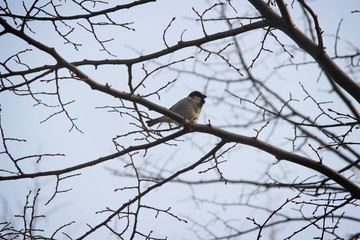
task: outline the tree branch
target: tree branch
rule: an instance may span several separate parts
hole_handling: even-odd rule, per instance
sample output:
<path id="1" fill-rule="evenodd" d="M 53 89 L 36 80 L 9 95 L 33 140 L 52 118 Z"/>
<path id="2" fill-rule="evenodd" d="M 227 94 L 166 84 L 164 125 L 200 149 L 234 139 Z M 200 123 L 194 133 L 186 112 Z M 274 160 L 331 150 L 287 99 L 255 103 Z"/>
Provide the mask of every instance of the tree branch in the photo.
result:
<path id="1" fill-rule="evenodd" d="M 71 167 L 58 170 L 49 171 L 41 172 L 16 175 L 8 176 L 0 176 L 0 181 L 16 180 L 19 179 L 34 178 L 46 176 L 57 176 L 62 174 L 67 173 L 96 165 L 104 162 L 108 160 L 114 159 L 132 152 L 140 150 L 145 150 L 152 147 L 156 146 L 186 134 L 189 130 L 183 129 L 170 135 L 150 143 L 135 146 L 131 146 L 123 150 L 116 153 L 112 154 L 93 160 Z"/>
<path id="2" fill-rule="evenodd" d="M 206 133 L 214 135 L 222 139 L 225 139 L 230 142 L 235 142 L 255 147 L 264 151 L 274 156 L 278 160 L 286 160 L 311 169 L 323 174 L 331 179 L 336 182 L 350 192 L 354 198 L 360 199 L 360 187 L 334 170 L 319 162 L 284 150 L 270 144 L 264 141 L 251 137 L 240 135 L 217 128 L 213 126 L 204 125 L 196 124 L 192 124 L 192 130 L 194 131 Z"/>
<path id="3" fill-rule="evenodd" d="M 112 219 L 116 216 L 123 210 L 140 199 L 147 194 L 153 190 L 161 186 L 182 174 L 189 171 L 193 169 L 202 163 L 208 158 L 212 156 L 227 143 L 223 140 L 220 142 L 212 149 L 199 160 L 191 165 L 180 170 L 161 181 L 149 187 L 144 191 L 139 194 L 129 201 L 123 204 L 120 208 L 115 211 L 102 222 L 97 225 L 80 237 L 76 239 L 78 240 L 83 239 L 101 227 L 105 225 Z"/>
<path id="4" fill-rule="evenodd" d="M 269 23 L 273 27 L 279 29 L 292 39 L 301 48 L 309 54 L 318 62 L 320 66 L 331 78 L 334 81 L 342 87 L 346 91 L 360 104 L 360 85 L 353 80 L 329 57 L 324 49 L 319 50 L 319 46 L 315 43 L 308 37 L 298 28 L 294 25 L 292 26 L 287 24 L 282 21 L 282 17 L 280 16 L 267 5 L 264 1 L 260 0 L 248 0 L 262 15 Z"/>
<path id="5" fill-rule="evenodd" d="M 265 20 L 260 21 L 241 26 L 241 27 L 205 36 L 205 37 L 193 40 L 187 41 L 179 41 L 178 44 L 172 46 L 162 50 L 149 54 L 130 59 L 117 59 L 95 60 L 84 60 L 76 62 L 68 63 L 73 66 L 69 69 L 73 71 L 73 67 L 78 66 L 91 65 L 95 66 L 104 65 L 131 65 L 137 63 L 143 62 L 148 60 L 155 59 L 160 57 L 188 47 L 198 46 L 209 42 L 233 36 L 253 30 L 261 28 L 268 26 L 268 24 Z M 61 63 L 66 60 L 61 58 L 59 54 L 56 53 L 55 49 L 50 48 L 33 39 L 21 32 L 16 30 L 7 23 L 4 19 L 0 18 L 0 24 L 4 26 L 7 31 L 19 37 L 34 46 L 53 56 L 57 61 Z M 23 75 L 48 69 L 54 67 L 53 65 L 46 65 L 39 68 L 16 72 L 1 74 L 0 73 L 0 77 L 6 77 L 19 74 Z M 63 64 L 57 68 L 70 67 Z"/>

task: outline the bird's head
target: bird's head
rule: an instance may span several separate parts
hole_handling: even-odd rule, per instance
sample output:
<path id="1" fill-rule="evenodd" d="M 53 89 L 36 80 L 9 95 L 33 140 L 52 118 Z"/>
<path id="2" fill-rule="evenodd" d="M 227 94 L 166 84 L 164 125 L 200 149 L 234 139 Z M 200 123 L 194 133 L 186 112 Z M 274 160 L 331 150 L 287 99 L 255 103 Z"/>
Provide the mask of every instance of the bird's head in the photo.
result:
<path id="1" fill-rule="evenodd" d="M 204 100 L 207 96 L 202 93 L 198 91 L 194 91 L 192 92 L 187 96 L 197 100 L 199 100 L 202 106 L 205 102 L 205 100 Z"/>

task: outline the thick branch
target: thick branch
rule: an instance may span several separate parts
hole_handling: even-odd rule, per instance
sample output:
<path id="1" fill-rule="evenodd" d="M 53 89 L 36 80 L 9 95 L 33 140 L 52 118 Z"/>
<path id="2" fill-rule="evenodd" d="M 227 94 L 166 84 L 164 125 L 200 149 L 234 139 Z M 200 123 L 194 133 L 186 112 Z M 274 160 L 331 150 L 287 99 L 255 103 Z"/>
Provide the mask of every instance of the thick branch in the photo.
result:
<path id="1" fill-rule="evenodd" d="M 334 81 L 339 85 L 353 97 L 356 101 L 360 103 L 360 85 L 353 80 L 329 57 L 324 49 L 319 49 L 319 46 L 309 38 L 298 28 L 294 25 L 291 25 L 287 22 L 283 20 L 283 18 L 274 11 L 262 0 L 248 0 L 262 15 L 269 23 L 272 27 L 279 29 L 292 39 L 301 48 L 309 54 L 318 62 L 320 66 L 331 78 Z"/>
<path id="2" fill-rule="evenodd" d="M 214 135 L 222 139 L 225 139 L 230 142 L 236 142 L 254 147 L 262 150 L 272 155 L 279 160 L 286 160 L 303 166 L 314 170 L 323 174 L 339 184 L 352 194 L 353 197 L 360 199 L 360 187 L 334 170 L 319 162 L 281 149 L 268 143 L 255 138 L 246 136 L 240 135 L 230 132 L 211 126 L 205 125 L 195 124 L 191 126 L 193 131 L 206 133 Z"/>
<path id="3" fill-rule="evenodd" d="M 284 1 L 282 0 L 276 0 L 276 2 L 282 15 L 282 18 L 283 16 L 285 22 L 290 25 L 294 25 L 293 21 L 290 14 Z"/>

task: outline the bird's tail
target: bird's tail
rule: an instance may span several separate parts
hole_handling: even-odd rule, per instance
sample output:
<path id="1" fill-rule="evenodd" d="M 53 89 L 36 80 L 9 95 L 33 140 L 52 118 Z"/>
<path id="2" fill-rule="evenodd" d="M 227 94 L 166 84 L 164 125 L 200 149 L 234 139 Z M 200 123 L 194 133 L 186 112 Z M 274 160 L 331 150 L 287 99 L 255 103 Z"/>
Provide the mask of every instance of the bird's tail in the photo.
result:
<path id="1" fill-rule="evenodd" d="M 146 122 L 149 128 L 150 127 L 151 127 L 159 122 L 158 119 L 151 119 L 147 121 Z"/>
<path id="2" fill-rule="evenodd" d="M 168 122 L 172 121 L 168 118 L 164 116 L 161 116 L 161 117 L 153 119 L 147 120 L 146 122 L 148 126 L 149 127 L 150 127 L 158 123 L 164 122 Z"/>

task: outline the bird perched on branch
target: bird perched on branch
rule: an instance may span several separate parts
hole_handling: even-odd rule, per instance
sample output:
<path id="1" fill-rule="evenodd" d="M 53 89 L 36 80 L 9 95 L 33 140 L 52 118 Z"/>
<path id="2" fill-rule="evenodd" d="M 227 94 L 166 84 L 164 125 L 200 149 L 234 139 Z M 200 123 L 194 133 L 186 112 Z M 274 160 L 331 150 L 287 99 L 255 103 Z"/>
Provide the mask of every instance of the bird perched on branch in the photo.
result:
<path id="1" fill-rule="evenodd" d="M 198 91 L 193 91 L 186 97 L 182 99 L 172 106 L 169 110 L 170 110 L 182 116 L 186 119 L 192 122 L 195 122 L 199 117 L 202 108 L 205 102 L 204 98 L 208 97 L 202 93 Z M 158 123 L 167 122 L 174 122 L 174 121 L 166 116 L 162 116 L 160 117 L 155 119 L 151 119 L 145 122 L 148 124 L 149 128 L 150 127 Z"/>

